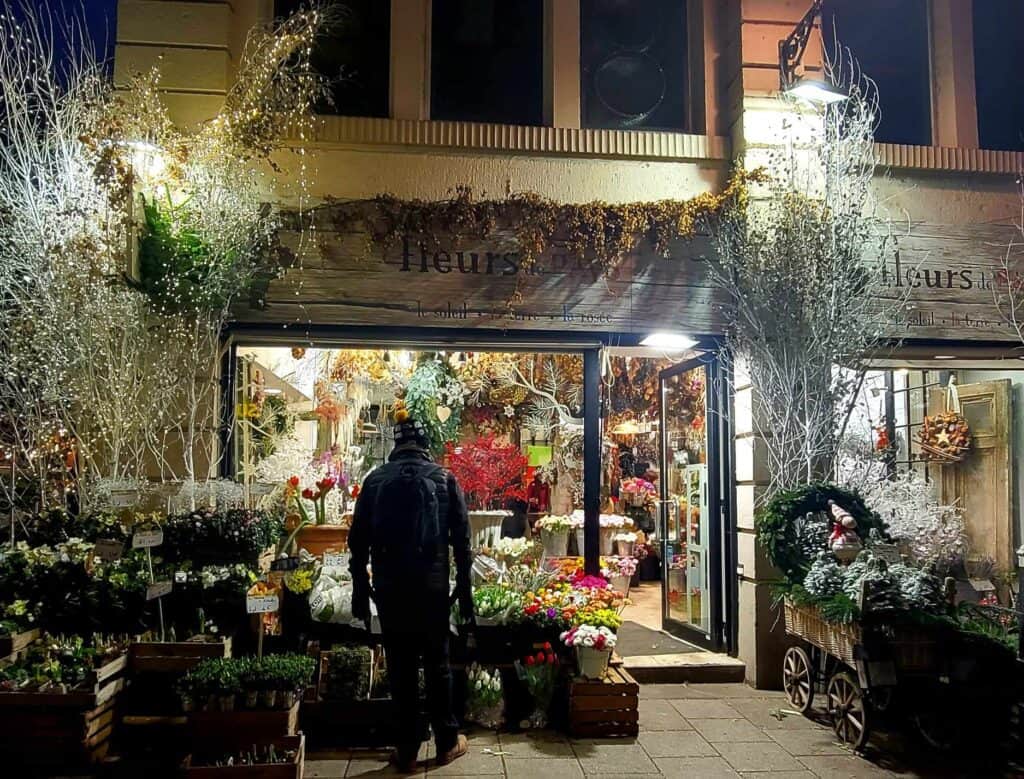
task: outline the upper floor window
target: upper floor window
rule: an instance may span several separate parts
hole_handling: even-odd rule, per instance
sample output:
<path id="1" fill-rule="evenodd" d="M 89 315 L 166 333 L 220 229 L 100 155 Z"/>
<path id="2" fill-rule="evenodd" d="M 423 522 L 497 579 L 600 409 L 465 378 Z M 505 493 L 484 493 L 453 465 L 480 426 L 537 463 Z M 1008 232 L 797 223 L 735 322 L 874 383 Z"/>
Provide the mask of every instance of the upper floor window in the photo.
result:
<path id="1" fill-rule="evenodd" d="M 879 95 L 880 120 L 875 139 L 880 142 L 919 145 L 932 145 L 930 55 L 927 0 L 826 0 L 823 12 L 823 38 L 830 56 L 836 57 L 835 42 L 850 49 L 864 74 L 876 82 Z"/>
<path id="2" fill-rule="evenodd" d="M 533 125 L 542 124 L 543 98 L 543 0 L 432 0 L 431 64 L 431 118 L 438 119 Z"/>
<path id="3" fill-rule="evenodd" d="M 316 108 L 318 113 L 354 116 L 385 117 L 389 116 L 390 3 L 385 0 L 334 0 L 332 4 L 338 7 L 338 21 L 325 30 L 316 43 L 311 59 L 315 70 L 330 81 L 330 99 L 321 102 Z M 284 17 L 307 4 L 300 0 L 275 0 L 275 17 Z"/>
<path id="4" fill-rule="evenodd" d="M 1024 5 L 1018 0 L 976 0 L 973 4 L 974 65 L 979 138 L 981 148 L 1001 150 L 1024 150 L 1024 93 L 1020 88 L 1020 67 L 1018 57 L 1024 49 Z"/>
<path id="5" fill-rule="evenodd" d="M 650 128 L 681 131 L 687 128 L 686 104 L 688 98 L 686 0 L 581 0 L 581 94 L 583 127 L 630 129 Z"/>

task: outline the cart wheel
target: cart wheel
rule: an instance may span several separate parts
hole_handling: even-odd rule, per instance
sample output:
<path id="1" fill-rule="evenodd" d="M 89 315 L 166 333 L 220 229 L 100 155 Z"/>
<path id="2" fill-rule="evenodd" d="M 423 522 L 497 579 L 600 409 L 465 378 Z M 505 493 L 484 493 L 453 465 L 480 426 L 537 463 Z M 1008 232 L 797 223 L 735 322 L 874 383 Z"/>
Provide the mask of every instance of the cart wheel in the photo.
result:
<path id="1" fill-rule="evenodd" d="M 912 723 L 919 737 L 930 747 L 939 752 L 953 752 L 961 742 L 963 722 L 953 713 L 955 710 L 931 701 L 927 701 L 911 714 Z"/>
<path id="2" fill-rule="evenodd" d="M 814 695 L 814 686 L 810 660 L 806 651 L 801 646 L 793 646 L 786 651 L 783 663 L 783 686 L 788 700 L 792 707 L 800 713 L 805 714 L 810 710 Z"/>
<path id="3" fill-rule="evenodd" d="M 869 733 L 869 725 L 867 709 L 863 695 L 853 675 L 846 671 L 840 671 L 830 678 L 827 690 L 828 708 L 832 717 L 834 729 L 839 739 L 850 745 L 853 749 L 861 749 L 867 741 Z"/>

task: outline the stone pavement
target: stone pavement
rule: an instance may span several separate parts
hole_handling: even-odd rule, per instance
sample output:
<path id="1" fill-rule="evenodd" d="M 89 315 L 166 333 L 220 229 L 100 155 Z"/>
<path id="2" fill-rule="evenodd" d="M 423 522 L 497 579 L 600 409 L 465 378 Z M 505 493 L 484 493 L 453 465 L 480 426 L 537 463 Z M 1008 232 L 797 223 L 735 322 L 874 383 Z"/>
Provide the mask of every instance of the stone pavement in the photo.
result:
<path id="1" fill-rule="evenodd" d="M 641 775 L 701 779 L 748 777 L 766 779 L 893 777 L 1022 777 L 1020 770 L 985 768 L 980 757 L 952 759 L 931 753 L 911 742 L 884 736 L 874 740 L 864 755 L 857 755 L 835 740 L 820 711 L 817 720 L 780 713 L 787 705 L 782 693 L 754 690 L 742 684 L 641 685 L 640 733 L 637 739 L 570 739 L 548 731 L 514 734 L 483 732 L 470 733 L 470 753 L 446 767 L 433 766 L 433 752 L 425 747 L 418 775 L 437 776 L 582 779 L 593 776 L 608 779 Z M 314 778 L 397 776 L 386 764 L 387 754 L 375 752 L 309 753 L 304 776 Z"/>

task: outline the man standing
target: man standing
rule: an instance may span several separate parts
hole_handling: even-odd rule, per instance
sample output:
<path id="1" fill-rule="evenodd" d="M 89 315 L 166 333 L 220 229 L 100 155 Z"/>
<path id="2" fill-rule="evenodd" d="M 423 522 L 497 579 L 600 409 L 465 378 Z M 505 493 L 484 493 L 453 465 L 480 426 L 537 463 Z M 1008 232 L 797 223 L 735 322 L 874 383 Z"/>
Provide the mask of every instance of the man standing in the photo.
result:
<path id="1" fill-rule="evenodd" d="M 351 557 L 350 568 L 353 581 L 353 615 L 370 624 L 369 597 L 373 597 L 380 618 L 392 696 L 398 710 L 399 740 L 393 760 L 400 771 L 415 772 L 422 731 L 419 719 L 419 664 L 422 656 L 426 688 L 427 708 L 436 746 L 438 764 L 446 764 L 468 752 L 466 737 L 460 734 L 453 709 L 451 674 L 449 663 L 449 615 L 452 602 L 449 581 L 449 545 L 453 550 L 456 567 L 455 595 L 463 621 L 473 623 L 473 606 L 470 581 L 471 552 L 468 517 L 463 492 L 452 475 L 430 460 L 428 437 L 422 423 L 412 420 L 404 409 L 398 409 L 394 431 L 395 446 L 388 463 L 368 474 L 358 498 L 348 541 Z M 372 591 L 366 564 L 372 564 Z"/>

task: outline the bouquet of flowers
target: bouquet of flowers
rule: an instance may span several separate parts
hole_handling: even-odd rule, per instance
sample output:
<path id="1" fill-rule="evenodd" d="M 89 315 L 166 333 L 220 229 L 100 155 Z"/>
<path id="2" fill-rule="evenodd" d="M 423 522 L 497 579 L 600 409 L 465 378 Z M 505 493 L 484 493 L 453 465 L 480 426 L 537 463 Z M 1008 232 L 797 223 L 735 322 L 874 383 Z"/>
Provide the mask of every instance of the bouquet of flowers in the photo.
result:
<path id="1" fill-rule="evenodd" d="M 609 561 L 612 575 L 618 575 L 628 577 L 632 577 L 636 571 L 637 565 L 636 557 L 620 556 L 619 557 L 609 558 Z"/>
<path id="2" fill-rule="evenodd" d="M 501 725 L 502 717 L 503 699 L 501 678 L 497 670 L 490 672 L 474 662 L 467 671 L 467 719 L 489 729 L 496 729 Z"/>
<path id="3" fill-rule="evenodd" d="M 488 584 L 473 589 L 474 612 L 478 620 L 484 620 L 493 621 L 498 624 L 503 624 L 511 620 L 521 606 L 522 599 L 520 594 L 501 584 Z"/>
<path id="4" fill-rule="evenodd" d="M 575 527 L 571 517 L 562 515 L 548 515 L 537 520 L 536 526 L 539 530 L 546 531 L 553 533 L 567 532 Z"/>
<path id="5" fill-rule="evenodd" d="M 525 538 L 509 538 L 503 537 L 497 541 L 491 551 L 495 559 L 511 564 L 518 564 L 528 557 L 533 548 L 531 541 Z"/>
<path id="6" fill-rule="evenodd" d="M 617 645 L 617 635 L 608 627 L 589 624 L 580 624 L 560 634 L 560 639 L 566 647 L 574 648 L 579 647 L 586 647 L 601 650 L 606 649 L 611 650 Z"/>
<path id="7" fill-rule="evenodd" d="M 544 643 L 542 650 L 516 661 L 517 675 L 524 683 L 534 702 L 534 712 L 521 725 L 525 727 L 543 728 L 547 725 L 549 711 L 560 669 L 559 659 L 553 651 L 550 643 Z"/>
<path id="8" fill-rule="evenodd" d="M 654 484 L 642 478 L 636 477 L 624 479 L 621 483 L 620 493 L 626 503 L 632 506 L 643 506 L 650 502 L 655 500 L 657 491 Z"/>

